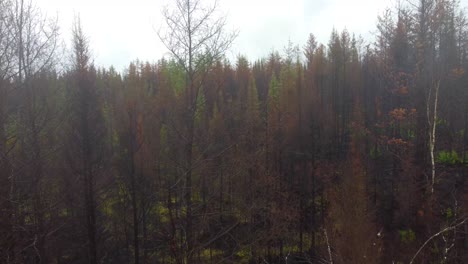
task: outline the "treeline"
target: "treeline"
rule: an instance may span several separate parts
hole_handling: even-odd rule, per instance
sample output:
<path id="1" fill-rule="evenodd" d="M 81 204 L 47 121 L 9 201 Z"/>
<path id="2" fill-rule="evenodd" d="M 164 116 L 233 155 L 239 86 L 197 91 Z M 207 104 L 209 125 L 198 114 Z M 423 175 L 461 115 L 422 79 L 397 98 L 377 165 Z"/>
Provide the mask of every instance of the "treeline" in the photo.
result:
<path id="1" fill-rule="evenodd" d="M 346 31 L 333 31 L 327 45 L 317 43 L 312 33 L 303 47 L 290 43 L 282 53 L 272 52 L 267 58 L 252 62 L 240 55 L 235 62 L 225 61 L 223 54 L 235 36 L 221 37 L 224 20 L 192 20 L 215 27 L 195 34 L 186 50 L 183 39 L 172 43 L 173 34 L 159 36 L 175 57 L 154 63 L 132 62 L 124 73 L 94 66 L 88 41 L 77 18 L 73 28 L 72 48 L 65 57 L 58 54 L 59 33 L 55 21 L 45 18 L 33 2 L 0 0 L 0 263 L 468 263 L 468 86 L 468 21 L 455 0 L 418 0 L 386 11 L 379 17 L 375 42 L 367 44 Z M 178 11 L 196 10 L 198 1 L 179 1 Z M 207 54 L 203 33 L 218 37 Z M 167 20 L 170 33 L 179 28 L 174 23 L 181 20 Z M 214 15 L 214 9 L 201 9 L 202 14 Z M 175 13 L 164 12 L 166 19 Z"/>

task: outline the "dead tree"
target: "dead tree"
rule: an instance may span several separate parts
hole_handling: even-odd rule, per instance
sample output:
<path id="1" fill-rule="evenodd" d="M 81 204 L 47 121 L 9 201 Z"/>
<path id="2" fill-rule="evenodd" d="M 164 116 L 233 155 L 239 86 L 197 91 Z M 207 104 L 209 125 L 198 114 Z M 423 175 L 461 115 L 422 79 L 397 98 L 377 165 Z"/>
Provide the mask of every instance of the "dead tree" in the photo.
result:
<path id="1" fill-rule="evenodd" d="M 218 1 L 216 0 L 210 5 L 204 6 L 201 0 L 176 0 L 172 8 L 166 7 L 163 11 L 165 26 L 157 33 L 160 39 L 169 51 L 174 59 L 184 68 L 186 80 L 184 97 L 185 109 L 183 115 L 184 119 L 183 152 L 182 171 L 181 176 L 184 181 L 184 197 L 186 208 L 185 239 L 185 258 L 187 263 L 192 263 L 192 259 L 194 247 L 192 205 L 192 189 L 193 155 L 195 124 L 195 119 L 197 111 L 197 102 L 199 98 L 200 89 L 203 85 L 205 76 L 210 67 L 218 60 L 223 57 L 225 52 L 231 45 L 237 34 L 226 32 L 226 17 L 217 17 Z"/>
<path id="2" fill-rule="evenodd" d="M 67 131 L 68 139 L 66 145 L 67 156 L 71 169 L 82 185 L 82 193 L 84 212 L 86 230 L 87 232 L 86 243 L 88 247 L 88 263 L 93 264 L 98 263 L 98 253 L 96 211 L 97 204 L 96 199 L 96 178 L 102 170 L 103 165 L 104 135 L 103 121 L 100 103 L 95 81 L 95 70 L 92 63 L 87 39 L 82 30 L 79 19 L 76 19 L 73 29 L 73 41 L 72 68 L 69 74 L 70 82 L 70 86 L 68 90 L 68 103 L 69 107 L 68 126 L 69 131 Z"/>

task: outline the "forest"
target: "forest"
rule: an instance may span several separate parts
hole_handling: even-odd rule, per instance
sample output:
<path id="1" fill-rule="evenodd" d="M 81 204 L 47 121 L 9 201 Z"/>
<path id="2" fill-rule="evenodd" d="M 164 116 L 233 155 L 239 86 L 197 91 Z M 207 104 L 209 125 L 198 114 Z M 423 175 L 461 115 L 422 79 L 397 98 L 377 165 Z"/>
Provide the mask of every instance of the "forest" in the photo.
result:
<path id="1" fill-rule="evenodd" d="M 135 60 L 123 71 L 94 64 L 91 41 L 77 16 L 70 32 L 61 32 L 56 19 L 46 15 L 33 0 L 0 0 L 0 264 L 155 263 L 193 264 L 202 263 L 311 263 L 352 264 L 375 263 L 409 264 L 418 263 L 468 263 L 468 67 L 468 21 L 463 7 L 455 0 L 408 0 L 379 14 L 373 40 L 365 40 L 347 31 L 332 30 L 328 43 L 319 43 L 311 32 L 306 43 L 290 43 L 281 51 L 273 51 L 264 58 L 252 61 L 242 55 L 231 61 L 225 56 L 239 32 L 227 30 L 227 17 L 217 15 L 219 1 L 175 0 L 161 11 L 165 27 L 154 33 L 171 53 L 154 63 Z M 73 36 L 65 55 L 60 52 L 64 36 Z"/>

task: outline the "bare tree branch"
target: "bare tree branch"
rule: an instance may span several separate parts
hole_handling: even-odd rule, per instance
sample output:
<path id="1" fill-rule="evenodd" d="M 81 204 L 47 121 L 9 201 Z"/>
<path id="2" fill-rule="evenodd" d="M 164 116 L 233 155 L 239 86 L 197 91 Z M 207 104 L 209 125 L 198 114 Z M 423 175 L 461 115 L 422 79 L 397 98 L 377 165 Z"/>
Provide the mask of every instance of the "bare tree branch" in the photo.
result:
<path id="1" fill-rule="evenodd" d="M 468 221 L 468 218 L 463 219 L 463 220 L 448 227 L 447 227 L 431 236 L 429 239 L 427 239 L 415 254 L 412 258 L 409 264 L 412 264 L 421 251 L 423 250 L 425 246 L 435 238 L 449 231 L 453 230 L 462 225 L 466 222 Z"/>

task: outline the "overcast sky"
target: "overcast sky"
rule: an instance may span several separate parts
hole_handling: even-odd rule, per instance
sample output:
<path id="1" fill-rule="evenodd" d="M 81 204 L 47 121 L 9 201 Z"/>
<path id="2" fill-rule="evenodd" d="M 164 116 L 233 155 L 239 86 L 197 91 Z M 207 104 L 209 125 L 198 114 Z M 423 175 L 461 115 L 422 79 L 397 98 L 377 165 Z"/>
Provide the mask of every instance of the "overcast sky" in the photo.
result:
<path id="1" fill-rule="evenodd" d="M 239 29 L 239 35 L 227 57 L 233 58 L 238 54 L 246 55 L 251 61 L 265 56 L 274 49 L 281 52 L 290 39 L 295 44 L 304 45 L 310 33 L 314 33 L 320 43 L 327 43 L 333 27 L 340 31 L 345 28 L 350 32 L 368 39 L 375 30 L 377 15 L 394 2 L 389 0 L 220 0 L 222 11 L 228 15 L 229 29 Z M 137 59 L 155 62 L 167 53 L 157 37 L 156 31 L 162 25 L 161 8 L 164 4 L 171 3 L 170 0 L 37 0 L 38 6 L 50 16 L 58 15 L 63 38 L 67 40 L 71 38 L 71 27 L 74 14 L 80 14 L 84 30 L 89 38 L 96 64 L 107 67 L 113 65 L 119 70 L 123 70 L 132 61 Z M 468 0 L 462 0 L 462 5 L 467 4 Z"/>

